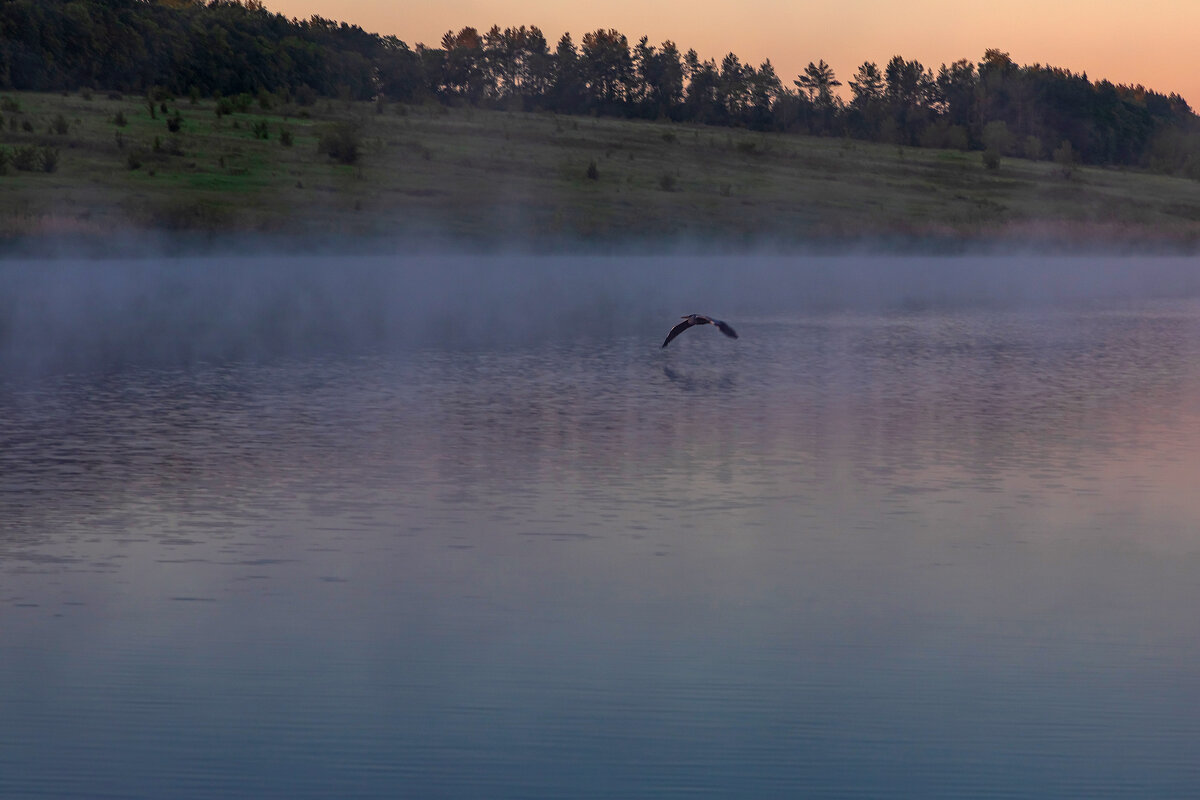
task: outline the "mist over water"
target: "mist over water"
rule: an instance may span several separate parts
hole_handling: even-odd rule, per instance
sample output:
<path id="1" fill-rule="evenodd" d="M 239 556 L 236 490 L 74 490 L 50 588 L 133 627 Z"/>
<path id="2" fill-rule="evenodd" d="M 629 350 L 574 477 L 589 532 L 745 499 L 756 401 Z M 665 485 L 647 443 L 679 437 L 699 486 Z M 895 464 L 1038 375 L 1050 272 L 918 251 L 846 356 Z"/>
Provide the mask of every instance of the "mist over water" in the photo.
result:
<path id="1" fill-rule="evenodd" d="M 0 798 L 653 797 L 1186 797 L 1199 795 L 1200 608 L 1200 290 L 1196 258 L 974 257 L 419 256 L 4 261 L 0 276 Z M 737 341 L 702 325 L 660 348 L 669 326 L 689 311 L 729 320 Z"/>
<path id="2" fill-rule="evenodd" d="M 1200 291 L 1200 260 L 1195 257 L 944 257 L 723 255 L 601 256 L 279 256 L 263 253 L 251 256 L 96 259 L 8 260 L 0 265 L 0 374 L 11 375 L 77 370 L 108 370 L 130 365 L 185 365 L 324 353 L 395 352 L 426 347 L 505 347 L 628 333 L 649 337 L 678 315 L 695 312 L 724 316 L 828 312 L 916 311 L 941 308 L 1035 308 L 1196 296 Z"/>

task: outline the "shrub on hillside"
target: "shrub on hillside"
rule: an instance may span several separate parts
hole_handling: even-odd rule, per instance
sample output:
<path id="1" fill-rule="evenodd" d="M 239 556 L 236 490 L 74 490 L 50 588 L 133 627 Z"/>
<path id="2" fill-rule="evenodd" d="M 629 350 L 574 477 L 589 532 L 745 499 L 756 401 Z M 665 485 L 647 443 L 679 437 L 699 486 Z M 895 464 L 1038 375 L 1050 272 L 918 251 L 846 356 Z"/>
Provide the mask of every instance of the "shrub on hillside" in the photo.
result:
<path id="1" fill-rule="evenodd" d="M 27 145 L 16 148 L 11 157 L 12 164 L 17 169 L 23 171 L 31 171 L 54 172 L 57 168 L 59 154 L 57 149 L 46 146 Z"/>
<path id="2" fill-rule="evenodd" d="M 358 161 L 359 155 L 360 140 L 356 129 L 348 123 L 342 123 L 331 128 L 321 134 L 317 144 L 317 152 L 344 164 L 352 164 Z"/>
<path id="3" fill-rule="evenodd" d="M 1013 151 L 1014 137 L 1004 121 L 992 121 L 985 125 L 982 136 L 985 149 L 994 151 L 999 155 L 1010 155 Z"/>
<path id="4" fill-rule="evenodd" d="M 1026 158 L 1033 160 L 1041 160 L 1044 156 L 1044 148 L 1041 139 L 1034 135 L 1030 135 L 1025 138 L 1023 149 L 1023 153 Z"/>
<path id="5" fill-rule="evenodd" d="M 947 129 L 945 146 L 949 148 L 961 151 L 966 151 L 969 146 L 969 137 L 967 129 L 961 125 L 952 125 Z"/>
<path id="6" fill-rule="evenodd" d="M 1076 159 L 1072 146 L 1069 140 L 1064 139 L 1061 143 L 1059 147 L 1054 150 L 1053 155 L 1053 160 L 1059 165 L 1062 177 L 1070 179 L 1074 171 Z"/>

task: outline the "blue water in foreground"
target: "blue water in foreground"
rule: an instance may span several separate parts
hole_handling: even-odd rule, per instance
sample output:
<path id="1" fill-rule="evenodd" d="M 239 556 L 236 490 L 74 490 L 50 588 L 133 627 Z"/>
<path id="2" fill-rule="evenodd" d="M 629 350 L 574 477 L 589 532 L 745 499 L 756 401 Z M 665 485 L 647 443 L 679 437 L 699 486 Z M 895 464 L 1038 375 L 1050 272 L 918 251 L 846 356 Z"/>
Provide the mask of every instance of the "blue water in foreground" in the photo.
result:
<path id="1" fill-rule="evenodd" d="M 329 351 L 308 346 L 326 335 L 292 303 L 275 313 L 290 326 L 265 347 L 258 299 L 222 320 L 223 344 L 186 309 L 146 349 L 120 357 L 141 335 L 105 339 L 104 370 L 84 370 L 50 341 L 0 389 L 0 798 L 15 798 L 1084 797 L 1200 797 L 1200 301 L 1090 296 L 1085 302 L 941 302 L 821 306 L 692 287 L 629 305 L 629 319 L 588 280 L 557 291 L 603 308 L 584 326 L 528 297 L 518 313 L 491 311 L 503 332 L 439 306 L 404 347 L 343 340 Z M 696 311 L 725 317 L 741 334 L 736 342 L 705 326 L 658 347 L 676 315 Z M 108 301 L 156 315 L 171 295 L 114 290 Z M 397 328 L 385 295 L 367 310 L 382 337 Z M 38 309 L 71 308 L 52 292 Z M 76 356 L 94 337 L 67 338 Z"/>

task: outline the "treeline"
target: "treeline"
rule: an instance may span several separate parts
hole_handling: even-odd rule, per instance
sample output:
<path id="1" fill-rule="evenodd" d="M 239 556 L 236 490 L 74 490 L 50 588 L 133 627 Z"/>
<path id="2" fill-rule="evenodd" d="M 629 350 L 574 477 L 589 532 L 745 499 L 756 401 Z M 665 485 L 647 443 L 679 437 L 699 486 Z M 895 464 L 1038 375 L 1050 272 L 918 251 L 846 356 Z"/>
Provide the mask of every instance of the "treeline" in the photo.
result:
<path id="1" fill-rule="evenodd" d="M 415 45 L 315 16 L 304 21 L 269 12 L 259 0 L 0 0 L 0 87 L 24 90 L 65 90 L 92 87 L 137 92 L 160 88 L 173 93 L 208 96 L 268 92 L 306 102 L 317 96 L 458 104 L 557 113 L 614 115 L 859 138 L 906 145 L 981 150 L 992 156 L 1058 157 L 1094 164 L 1131 165 L 1200 179 L 1200 122 L 1181 96 L 1089 79 L 1069 70 L 1040 65 L 1020 66 L 1000 50 L 988 50 L 978 63 L 963 59 L 937 69 L 897 56 L 883 64 L 864 62 L 844 84 L 824 61 L 810 62 L 800 76 L 779 76 L 769 59 L 756 67 L 729 53 L 719 63 L 669 41 L 652 46 L 645 36 L 633 43 L 615 29 L 585 33 L 578 43 L 566 33 L 553 46 L 536 26 L 481 31 L 468 27 L 444 35 L 438 47 Z"/>

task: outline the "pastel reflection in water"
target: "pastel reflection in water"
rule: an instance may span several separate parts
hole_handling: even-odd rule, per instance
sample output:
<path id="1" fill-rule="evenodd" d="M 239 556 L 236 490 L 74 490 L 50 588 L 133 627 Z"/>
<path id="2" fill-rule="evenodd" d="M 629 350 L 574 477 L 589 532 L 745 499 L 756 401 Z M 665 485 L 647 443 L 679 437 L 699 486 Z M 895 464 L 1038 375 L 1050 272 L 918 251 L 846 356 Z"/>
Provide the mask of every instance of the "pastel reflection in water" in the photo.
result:
<path id="1" fill-rule="evenodd" d="M 684 336 L 663 352 L 657 336 L 635 332 L 490 348 L 346 354 L 59 377 L 6 390 L 0 420 L 0 797 L 872 796 L 1188 796 L 1199 792 L 1200 691 L 1200 505 L 1195 455 L 1200 449 L 1200 308 L 1186 301 L 1118 309 L 738 314 L 739 338 Z"/>

